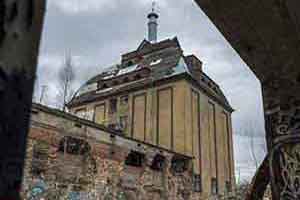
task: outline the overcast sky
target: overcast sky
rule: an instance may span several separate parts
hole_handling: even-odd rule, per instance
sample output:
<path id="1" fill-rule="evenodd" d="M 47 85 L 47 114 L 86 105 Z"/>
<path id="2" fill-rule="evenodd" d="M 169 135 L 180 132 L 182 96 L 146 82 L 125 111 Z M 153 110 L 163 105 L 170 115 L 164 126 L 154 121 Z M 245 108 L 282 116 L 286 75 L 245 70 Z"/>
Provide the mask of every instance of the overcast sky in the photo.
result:
<path id="1" fill-rule="evenodd" d="M 54 106 L 56 105 L 57 84 L 57 73 L 63 62 L 65 53 L 70 51 L 73 56 L 76 70 L 76 88 L 89 78 L 95 75 L 103 68 L 120 62 L 121 54 L 134 50 L 146 36 L 147 30 L 147 15 L 151 9 L 151 0 L 49 0 L 46 16 L 39 63 L 36 96 L 40 96 L 41 86 L 47 85 L 47 93 L 43 103 Z M 205 72 L 220 85 L 235 111 L 233 117 L 236 168 L 240 173 L 242 178 L 250 177 L 254 169 L 254 163 L 251 157 L 249 137 L 245 137 L 245 133 L 252 133 L 256 135 L 255 143 L 257 156 L 261 159 L 263 150 L 264 134 L 262 103 L 260 84 L 258 80 L 196 4 L 191 0 L 176 1 L 172 0 L 159 0 L 157 8 L 160 16 L 159 21 L 158 36 L 160 40 L 177 36 L 186 55 L 194 54 L 203 61 Z"/>

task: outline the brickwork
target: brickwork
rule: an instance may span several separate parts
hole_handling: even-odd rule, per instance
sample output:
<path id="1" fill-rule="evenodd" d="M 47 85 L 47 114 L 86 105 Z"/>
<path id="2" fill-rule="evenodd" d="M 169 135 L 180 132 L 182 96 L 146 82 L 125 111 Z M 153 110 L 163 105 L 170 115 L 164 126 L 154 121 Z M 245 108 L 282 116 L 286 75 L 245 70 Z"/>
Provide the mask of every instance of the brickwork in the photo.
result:
<path id="1" fill-rule="evenodd" d="M 93 126 L 90 122 L 56 111 L 43 107 L 38 107 L 34 106 L 34 114 L 32 114 L 31 126 L 27 148 L 27 155 L 24 179 L 22 193 L 24 199 L 98 199 L 102 200 L 115 199 L 135 199 L 150 200 L 168 199 L 173 200 L 180 199 L 200 199 L 200 192 L 194 192 L 192 162 L 192 158 L 161 148 L 146 143 L 142 143 L 116 135 L 102 128 L 98 125 Z"/>

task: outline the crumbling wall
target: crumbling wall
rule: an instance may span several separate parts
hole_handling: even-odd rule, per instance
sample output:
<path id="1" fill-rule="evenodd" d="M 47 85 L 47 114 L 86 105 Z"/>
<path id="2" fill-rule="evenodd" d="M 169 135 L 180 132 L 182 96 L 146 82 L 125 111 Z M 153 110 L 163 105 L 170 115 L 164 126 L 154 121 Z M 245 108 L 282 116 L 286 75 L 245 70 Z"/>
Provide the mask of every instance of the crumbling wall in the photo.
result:
<path id="1" fill-rule="evenodd" d="M 167 199 L 174 200 L 199 199 L 201 193 L 193 192 L 193 176 L 191 162 L 192 158 L 186 157 L 164 149 L 109 133 L 102 130 L 88 126 L 80 121 L 66 119 L 65 117 L 51 114 L 46 114 L 39 110 L 32 114 L 32 120 L 28 143 L 25 173 L 23 184 L 22 193 L 24 199 L 78 199 L 121 200 L 125 199 L 132 200 L 138 199 L 145 200 L 154 200 Z"/>

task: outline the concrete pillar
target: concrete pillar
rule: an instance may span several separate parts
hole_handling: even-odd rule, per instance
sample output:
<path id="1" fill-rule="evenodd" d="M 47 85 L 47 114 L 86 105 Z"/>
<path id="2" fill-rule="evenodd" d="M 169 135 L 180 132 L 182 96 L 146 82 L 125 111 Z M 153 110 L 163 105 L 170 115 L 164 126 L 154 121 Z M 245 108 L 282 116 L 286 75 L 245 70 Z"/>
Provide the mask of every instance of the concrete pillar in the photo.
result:
<path id="1" fill-rule="evenodd" d="M 0 3 L 0 111 L 0 164 L 0 199 L 19 199 L 19 191 L 21 186 L 25 153 L 26 141 L 31 106 L 32 100 L 32 95 L 36 69 L 39 46 L 41 36 L 45 7 L 45 0 L 2 0 Z"/>

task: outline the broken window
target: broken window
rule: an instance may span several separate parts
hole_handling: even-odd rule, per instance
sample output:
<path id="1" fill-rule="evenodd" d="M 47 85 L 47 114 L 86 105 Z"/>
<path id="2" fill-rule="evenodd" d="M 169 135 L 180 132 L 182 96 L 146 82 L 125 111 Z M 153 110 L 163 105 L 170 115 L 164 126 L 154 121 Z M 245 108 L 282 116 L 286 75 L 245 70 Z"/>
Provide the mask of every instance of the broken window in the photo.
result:
<path id="1" fill-rule="evenodd" d="M 187 159 L 180 156 L 175 156 L 172 158 L 171 165 L 172 163 L 171 167 L 173 172 L 176 173 L 182 173 L 187 170 L 188 166 L 188 161 Z"/>
<path id="2" fill-rule="evenodd" d="M 128 155 L 125 161 L 125 164 L 131 166 L 137 167 L 141 167 L 143 166 L 144 158 L 145 160 L 145 155 L 139 152 L 135 151 L 131 151 Z"/>
<path id="3" fill-rule="evenodd" d="M 110 107 L 109 111 L 111 115 L 112 114 L 116 112 L 117 110 L 117 99 L 113 98 L 114 99 L 110 99 L 109 104 L 109 109 Z"/>
<path id="4" fill-rule="evenodd" d="M 218 189 L 217 178 L 212 178 L 211 181 L 211 192 L 213 195 L 217 195 L 218 193 Z"/>
<path id="5" fill-rule="evenodd" d="M 157 156 L 156 154 L 153 160 L 150 168 L 153 170 L 160 171 L 162 171 L 164 167 L 165 163 L 165 157 L 161 155 L 157 154 Z"/>
<path id="6" fill-rule="evenodd" d="M 89 144 L 85 141 L 81 139 L 70 137 L 65 137 L 60 141 L 59 146 L 59 151 L 65 153 L 76 155 L 83 155 L 89 152 L 91 148 Z"/>
<path id="7" fill-rule="evenodd" d="M 133 65 L 133 61 L 128 61 L 127 66 L 129 66 Z"/>
<path id="8" fill-rule="evenodd" d="M 194 175 L 193 178 L 193 190 L 196 192 L 201 192 L 202 188 L 201 179 L 201 175 L 197 174 L 198 175 Z"/>

